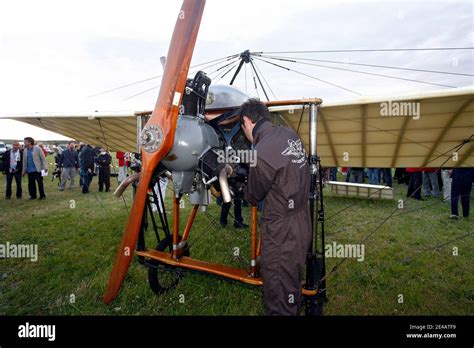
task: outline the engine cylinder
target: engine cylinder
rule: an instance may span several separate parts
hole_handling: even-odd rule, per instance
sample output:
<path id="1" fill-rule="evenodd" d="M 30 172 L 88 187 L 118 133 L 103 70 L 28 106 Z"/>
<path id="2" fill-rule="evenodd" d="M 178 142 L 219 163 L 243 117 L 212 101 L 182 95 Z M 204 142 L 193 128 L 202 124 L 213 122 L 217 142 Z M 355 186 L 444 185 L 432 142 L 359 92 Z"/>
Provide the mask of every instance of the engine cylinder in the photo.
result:
<path id="1" fill-rule="evenodd" d="M 190 171 L 194 172 L 197 167 L 200 157 L 210 149 L 221 147 L 221 142 L 215 130 L 202 119 L 198 117 L 185 115 L 181 115 L 178 119 L 173 147 L 161 163 L 167 168 L 172 171 Z"/>

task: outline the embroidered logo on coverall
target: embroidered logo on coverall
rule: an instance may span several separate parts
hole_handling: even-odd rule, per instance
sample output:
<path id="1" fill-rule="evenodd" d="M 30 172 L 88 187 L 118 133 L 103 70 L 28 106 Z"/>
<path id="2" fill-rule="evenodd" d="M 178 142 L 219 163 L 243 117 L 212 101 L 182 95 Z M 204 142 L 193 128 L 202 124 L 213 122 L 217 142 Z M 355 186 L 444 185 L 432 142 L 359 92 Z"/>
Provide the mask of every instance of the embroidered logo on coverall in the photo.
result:
<path id="1" fill-rule="evenodd" d="M 306 158 L 306 153 L 304 148 L 303 148 L 301 140 L 299 139 L 295 141 L 291 139 L 288 139 L 288 148 L 285 149 L 281 154 L 285 156 L 293 155 L 298 159 L 292 159 L 292 163 L 301 164 L 300 168 L 304 166 Z"/>

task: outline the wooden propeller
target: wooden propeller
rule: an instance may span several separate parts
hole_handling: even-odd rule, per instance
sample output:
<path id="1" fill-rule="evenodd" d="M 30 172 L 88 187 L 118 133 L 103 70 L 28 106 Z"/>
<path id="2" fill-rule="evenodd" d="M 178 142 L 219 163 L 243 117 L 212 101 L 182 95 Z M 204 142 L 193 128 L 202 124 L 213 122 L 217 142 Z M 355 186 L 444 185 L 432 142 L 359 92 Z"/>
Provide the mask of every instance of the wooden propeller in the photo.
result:
<path id="1" fill-rule="evenodd" d="M 153 113 L 144 128 L 144 134 L 149 136 L 142 136 L 142 168 L 141 175 L 129 217 L 109 280 L 103 299 L 104 303 L 110 303 L 117 295 L 123 282 L 131 262 L 141 226 L 144 211 L 147 192 L 154 170 L 161 160 L 171 149 L 173 145 L 178 115 L 193 52 L 206 0 L 184 0 L 175 27 L 169 49 L 159 94 Z"/>

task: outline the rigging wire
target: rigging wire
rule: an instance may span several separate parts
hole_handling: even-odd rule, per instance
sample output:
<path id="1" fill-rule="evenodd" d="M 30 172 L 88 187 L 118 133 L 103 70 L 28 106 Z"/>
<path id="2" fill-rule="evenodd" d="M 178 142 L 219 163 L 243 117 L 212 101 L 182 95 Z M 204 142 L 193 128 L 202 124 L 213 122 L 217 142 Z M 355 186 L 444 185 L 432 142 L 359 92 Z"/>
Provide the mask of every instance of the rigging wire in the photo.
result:
<path id="1" fill-rule="evenodd" d="M 132 95 L 121 100 L 123 102 L 138 96 L 146 93 L 150 91 L 158 89 L 161 85 L 162 84 L 155 86 L 140 92 Z M 218 62 L 208 66 L 205 68 L 203 69 L 207 69 L 213 67 L 217 65 L 222 64 L 222 62 Z M 215 70 L 214 72 L 218 71 L 223 68 L 233 63 L 234 62 L 231 62 Z M 199 70 L 198 68 L 198 70 L 194 70 L 188 73 L 188 75 L 191 75 Z"/>
<path id="2" fill-rule="evenodd" d="M 465 140 L 461 143 L 450 149 L 426 163 L 427 164 L 428 164 L 434 161 L 440 157 L 445 155 L 449 152 L 454 151 L 458 151 L 466 144 L 467 144 L 474 135 L 470 135 L 472 136 L 467 140 Z M 354 203 L 353 203 L 338 211 L 326 219 L 326 222 L 330 220 L 335 216 L 353 207 L 358 204 Z M 440 165 L 438 169 L 441 169 L 451 157 L 449 155 L 448 158 Z M 418 190 L 414 191 L 410 197 L 407 198 L 409 198 L 413 196 L 419 189 L 421 189 L 421 185 L 418 189 Z M 382 189 L 380 189 L 376 191 L 380 191 Z M 368 196 L 370 197 L 372 194 Z"/>
<path id="3" fill-rule="evenodd" d="M 99 204 L 102 208 L 107 214 L 110 218 L 114 219 L 114 217 L 112 215 L 105 207 L 102 203 L 100 199 L 98 198 L 96 194 L 93 195 Z"/>
<path id="4" fill-rule="evenodd" d="M 164 75 L 159 75 L 144 79 L 127 84 L 101 92 L 88 96 L 88 98 L 90 98 L 105 94 L 114 91 L 128 87 L 145 82 L 159 78 L 163 76 Z M 235 55 L 232 55 L 213 60 L 195 65 L 190 67 L 191 68 L 195 68 L 213 63 L 231 59 L 239 55 L 237 54 L 233 54 Z"/>
<path id="5" fill-rule="evenodd" d="M 474 47 L 448 47 L 446 48 L 410 48 L 388 49 L 367 49 L 333 50 L 296 51 L 268 51 L 250 52 L 254 55 L 266 55 L 266 58 L 285 60 L 289 60 L 289 58 L 300 60 L 326 62 L 340 64 L 356 65 L 380 68 L 405 70 L 410 71 L 426 72 L 430 73 L 445 74 L 463 76 L 474 76 L 473 74 L 458 73 L 420 69 L 404 68 L 400 67 L 369 64 L 322 60 L 294 57 L 284 57 L 268 56 L 271 54 L 321 53 L 348 52 L 388 52 L 411 51 L 434 51 L 457 50 L 472 50 Z M 145 82 L 147 82 L 161 77 L 164 75 L 157 75 L 117 87 L 98 93 L 88 96 L 90 98 L 98 96 Z M 239 54 L 235 54 L 204 62 L 193 66 L 190 68 L 196 68 L 214 63 L 218 64 L 239 57 Z M 357 71 L 354 72 L 366 74 L 370 74 L 372 73 Z M 383 76 L 390 78 L 397 78 L 392 76 Z M 293 71 L 302 75 L 304 73 Z M 157 86 L 149 90 L 151 90 L 158 88 Z M 412 81 L 417 82 L 426 83 L 421 81 Z M 145 94 L 148 90 L 143 92 Z M 327 81 L 322 81 L 327 83 Z M 128 100 L 127 98 L 123 100 Z"/>
<path id="6" fill-rule="evenodd" d="M 365 222 L 359 224 L 346 226 L 334 230 L 326 237 L 332 237 L 335 235 L 348 230 L 352 229 L 356 229 L 363 226 L 370 225 L 374 223 L 378 222 L 382 219 L 377 219 Z M 441 204 L 446 202 L 439 200 L 435 202 L 427 205 L 423 205 L 419 207 L 413 208 L 414 209 L 404 211 L 398 214 L 396 214 L 392 217 L 396 217 L 410 213 L 415 211 L 422 210 L 429 207 Z"/>
<path id="7" fill-rule="evenodd" d="M 138 96 L 146 93 L 153 90 L 157 89 L 162 85 L 158 85 L 140 92 L 132 95 L 121 100 L 121 102 L 123 102 Z"/>
<path id="8" fill-rule="evenodd" d="M 340 64 L 347 65 L 351 65 L 371 67 L 389 69 L 409 71 L 442 74 L 450 75 L 465 76 L 472 77 L 474 74 L 461 73 L 441 71 L 435 70 L 429 70 L 413 68 L 407 68 L 392 66 L 380 65 L 360 63 L 349 62 L 343 61 L 338 61 L 317 59 L 313 59 L 297 57 L 283 57 L 267 55 L 257 55 L 265 58 L 270 58 L 283 61 L 296 62 L 296 60 L 309 61 Z"/>
<path id="9" fill-rule="evenodd" d="M 227 75 L 231 71 L 238 65 L 239 61 L 238 60 L 234 62 L 231 67 L 226 70 L 218 79 L 215 83 L 216 84 Z"/>
<path id="10" fill-rule="evenodd" d="M 442 84 L 430 82 L 414 79 L 403 78 L 395 76 L 381 74 L 366 72 L 367 71 L 354 70 L 345 68 L 335 67 L 330 66 L 311 63 L 293 61 L 292 63 L 299 64 L 307 65 L 331 69 L 356 73 L 375 76 L 380 77 L 401 80 L 411 82 L 426 84 L 444 87 L 453 88 L 458 88 L 455 86 Z M 258 58 L 262 61 L 264 59 Z M 273 58 L 268 58 L 271 59 Z"/>
<path id="11" fill-rule="evenodd" d="M 252 69 L 253 69 L 258 81 L 263 92 L 267 100 L 268 102 L 269 100 L 269 98 L 267 93 L 265 89 L 258 73 L 255 67 L 254 62 L 252 58 L 250 58 L 250 62 Z"/>
<path id="12" fill-rule="evenodd" d="M 474 230 L 463 235 L 459 236 L 426 249 L 416 252 L 410 256 L 401 260 L 396 261 L 391 264 L 382 266 L 377 268 L 370 271 L 370 274 L 373 274 L 377 272 L 383 271 L 387 269 L 394 264 L 406 264 L 427 252 L 435 250 L 452 243 L 463 239 L 472 235 L 474 235 Z M 412 275 L 408 273 L 408 276 L 401 279 L 398 283 L 403 283 Z M 432 227 L 428 226 L 428 228 L 425 228 L 423 232 L 427 231 Z M 322 292 L 326 291 L 326 289 L 321 289 L 318 291 Z"/>
<path id="13" fill-rule="evenodd" d="M 448 149 L 448 150 L 427 162 L 426 164 L 428 164 L 434 161 L 443 156 L 447 156 L 448 157 L 439 168 L 441 168 L 451 157 L 448 153 L 459 151 L 466 143 L 470 142 L 474 135 L 472 135 L 467 139 L 462 141 L 464 142 L 461 143 L 456 145 L 452 148 Z M 326 219 L 326 222 L 330 220 L 342 212 L 356 205 L 358 203 L 354 202 L 330 216 Z M 383 188 L 382 189 L 378 189 L 371 193 L 368 197 L 370 197 L 374 194 L 381 191 Z M 413 142 L 417 145 L 418 143 Z M 409 141 L 411 140 L 407 139 L 405 139 Z M 403 180 L 406 176 L 402 178 Z"/>
<path id="14" fill-rule="evenodd" d="M 298 51 L 268 51 L 252 52 L 250 53 L 267 54 L 281 54 L 304 53 L 337 53 L 360 52 L 389 52 L 412 51 L 433 51 L 456 50 L 470 50 L 474 49 L 474 47 L 439 47 L 435 48 L 406 48 L 384 49 L 354 49 L 332 50 L 320 50 Z"/>
<path id="15" fill-rule="evenodd" d="M 401 263 L 407 263 L 411 261 L 415 258 L 427 252 L 438 249 L 439 248 L 465 238 L 469 236 L 474 234 L 474 230 L 463 235 L 447 241 L 429 248 L 428 249 L 424 249 L 414 254 L 413 255 L 403 259 L 404 260 L 398 261 Z M 424 230 L 427 230 L 431 228 L 431 226 L 429 226 Z"/>
<path id="16" fill-rule="evenodd" d="M 128 84 L 124 85 L 111 89 L 105 91 L 92 95 L 88 96 L 88 98 L 90 98 L 98 96 L 111 92 L 128 87 L 145 82 L 160 78 L 162 77 L 162 75 L 158 75 L 145 79 L 141 80 Z"/>
<path id="17" fill-rule="evenodd" d="M 260 99 L 260 94 L 259 96 L 258 88 L 255 75 L 253 69 L 249 69 L 251 73 L 254 85 L 254 86 L 258 99 Z"/>
<path id="18" fill-rule="evenodd" d="M 326 80 L 321 79 L 307 74 L 281 65 L 275 63 L 269 62 L 260 58 L 255 57 L 255 59 L 261 60 L 262 61 L 268 64 L 270 64 L 285 70 L 299 74 L 307 77 L 333 86 L 358 95 L 362 97 L 362 94 L 353 90 L 333 83 Z"/>
<path id="19" fill-rule="evenodd" d="M 256 62 L 254 62 L 255 68 L 259 74 L 262 78 L 268 88 L 273 96 L 275 100 L 279 100 L 278 99 L 273 91 L 271 87 L 262 73 L 258 66 Z"/>
<path id="20" fill-rule="evenodd" d="M 307 104 L 303 104 L 299 120 L 296 133 L 297 133 L 298 137 L 300 135 L 299 132 L 302 121 L 302 120 L 306 106 L 307 106 Z"/>
<path id="21" fill-rule="evenodd" d="M 378 225 L 368 234 L 361 240 L 359 244 L 363 244 L 373 236 L 380 228 L 383 225 L 392 217 L 393 217 L 398 210 L 399 210 L 398 205 L 387 217 L 380 219 L 381 223 Z M 349 257 L 341 258 L 341 261 L 336 264 L 320 281 L 319 279 L 319 285 L 330 275 L 335 273 L 338 269 Z M 423 187 L 420 185 L 411 195 L 403 200 L 401 201 L 404 203 Z M 458 145 L 459 149 L 455 150 L 458 151 L 468 142 L 464 141 Z M 448 157 L 438 168 L 438 170 L 443 167 L 445 163 L 450 159 Z"/>
<path id="22" fill-rule="evenodd" d="M 234 59 L 229 62 L 231 63 L 225 64 L 225 65 L 218 68 L 209 73 L 207 73 L 208 77 L 212 80 L 218 77 L 219 75 L 221 70 L 236 62 L 237 60 L 238 62 L 238 58 L 234 58 Z"/>
<path id="23" fill-rule="evenodd" d="M 247 78 L 247 69 L 246 65 L 247 67 L 246 63 L 244 67 L 245 81 L 245 89 L 246 93 L 248 93 L 248 89 Z"/>

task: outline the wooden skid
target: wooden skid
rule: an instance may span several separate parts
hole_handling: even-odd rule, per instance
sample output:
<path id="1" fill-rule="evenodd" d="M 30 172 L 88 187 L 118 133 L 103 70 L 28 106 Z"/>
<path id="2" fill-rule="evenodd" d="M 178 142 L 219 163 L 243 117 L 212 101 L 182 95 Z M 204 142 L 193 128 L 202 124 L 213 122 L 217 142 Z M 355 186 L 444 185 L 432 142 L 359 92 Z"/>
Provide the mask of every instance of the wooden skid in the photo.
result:
<path id="1" fill-rule="evenodd" d="M 171 266 L 175 266 L 216 275 L 239 281 L 247 284 L 261 286 L 263 285 L 262 278 L 254 278 L 245 270 L 199 260 L 184 256 L 178 259 L 173 258 L 170 253 L 153 250 L 149 250 L 145 251 L 137 251 L 137 255 L 163 263 Z M 311 291 L 306 289 L 302 290 L 303 295 L 310 296 L 316 295 L 317 291 L 315 290 Z"/>

